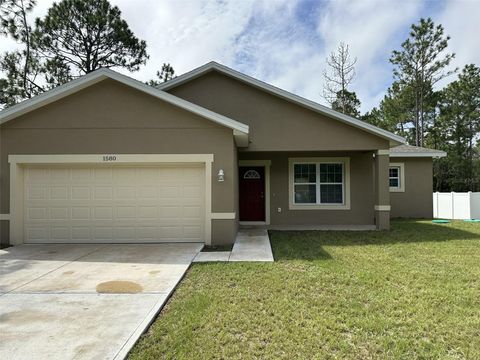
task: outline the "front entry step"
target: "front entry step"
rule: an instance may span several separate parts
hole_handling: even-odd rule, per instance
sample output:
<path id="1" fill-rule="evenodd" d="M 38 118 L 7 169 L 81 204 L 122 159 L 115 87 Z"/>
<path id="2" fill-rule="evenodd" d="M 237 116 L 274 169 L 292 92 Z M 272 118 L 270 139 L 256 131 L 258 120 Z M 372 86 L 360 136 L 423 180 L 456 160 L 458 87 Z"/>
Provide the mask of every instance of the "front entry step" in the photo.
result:
<path id="1" fill-rule="evenodd" d="M 240 229 L 237 235 L 232 251 L 228 252 L 223 251 L 219 252 L 200 252 L 193 261 L 195 262 L 223 262 L 227 261 L 232 262 L 273 262 L 274 260 L 269 238 L 267 230 L 263 229 Z"/>
<path id="2" fill-rule="evenodd" d="M 273 262 L 274 260 L 271 248 L 270 241 L 267 230 L 263 229 L 240 229 L 237 235 L 235 243 L 230 257 L 230 261 L 250 261 Z"/>

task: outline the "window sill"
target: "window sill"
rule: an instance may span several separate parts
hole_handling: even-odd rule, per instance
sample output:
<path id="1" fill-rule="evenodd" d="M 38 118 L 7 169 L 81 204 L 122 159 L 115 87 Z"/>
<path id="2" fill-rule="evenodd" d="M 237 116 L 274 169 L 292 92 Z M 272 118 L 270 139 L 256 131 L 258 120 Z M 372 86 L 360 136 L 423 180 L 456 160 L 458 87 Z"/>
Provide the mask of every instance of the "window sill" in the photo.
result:
<path id="1" fill-rule="evenodd" d="M 397 192 L 395 193 L 401 192 L 405 192 L 405 189 L 403 188 L 390 188 L 389 191 L 392 192 Z"/>
<path id="2" fill-rule="evenodd" d="M 290 204 L 289 206 L 289 210 L 350 210 L 350 206 L 349 204 L 329 205 L 324 204 L 326 205 L 314 204 L 310 205 L 304 204 L 306 205 L 296 204 Z"/>

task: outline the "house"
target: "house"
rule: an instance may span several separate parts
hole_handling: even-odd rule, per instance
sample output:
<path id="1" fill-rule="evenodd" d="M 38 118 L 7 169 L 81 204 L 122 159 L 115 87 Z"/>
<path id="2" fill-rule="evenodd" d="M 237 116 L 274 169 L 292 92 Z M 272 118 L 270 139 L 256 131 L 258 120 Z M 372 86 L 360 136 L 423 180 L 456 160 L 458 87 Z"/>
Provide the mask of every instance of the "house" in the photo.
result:
<path id="1" fill-rule="evenodd" d="M 57 242 L 156 242 L 160 241 L 201 242 L 211 245 L 228 244 L 234 241 L 239 224 L 273 226 L 343 226 L 355 228 L 389 229 L 390 217 L 432 217 L 432 157 L 444 156 L 443 152 L 404 145 L 404 138 L 212 62 L 163 84 L 157 89 L 110 70 L 101 69 L 0 112 L 1 167 L 0 234 L 2 242 L 11 244 Z"/>

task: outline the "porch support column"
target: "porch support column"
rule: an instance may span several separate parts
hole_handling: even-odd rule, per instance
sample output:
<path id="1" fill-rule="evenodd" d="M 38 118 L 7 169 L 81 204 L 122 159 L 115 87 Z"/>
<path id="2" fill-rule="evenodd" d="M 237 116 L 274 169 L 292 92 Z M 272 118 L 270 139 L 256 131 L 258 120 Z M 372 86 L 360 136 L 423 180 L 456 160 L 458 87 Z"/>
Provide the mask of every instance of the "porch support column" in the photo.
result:
<path id="1" fill-rule="evenodd" d="M 389 180 L 389 150 L 378 150 L 375 155 L 375 208 L 374 206 L 375 214 L 375 222 L 377 230 L 388 230 L 390 227 L 390 203 Z"/>

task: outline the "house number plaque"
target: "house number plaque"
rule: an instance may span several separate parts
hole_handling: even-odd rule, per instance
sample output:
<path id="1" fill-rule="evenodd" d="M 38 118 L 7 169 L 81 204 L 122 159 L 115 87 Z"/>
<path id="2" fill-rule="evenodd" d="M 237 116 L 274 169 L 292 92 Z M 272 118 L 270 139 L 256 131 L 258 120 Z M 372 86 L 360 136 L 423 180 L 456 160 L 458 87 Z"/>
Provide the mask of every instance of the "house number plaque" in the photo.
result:
<path id="1" fill-rule="evenodd" d="M 117 160 L 117 157 L 114 155 L 104 155 L 103 157 L 103 161 L 106 162 L 113 162 Z"/>

